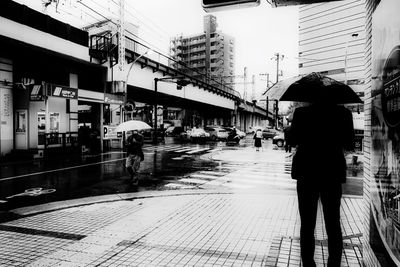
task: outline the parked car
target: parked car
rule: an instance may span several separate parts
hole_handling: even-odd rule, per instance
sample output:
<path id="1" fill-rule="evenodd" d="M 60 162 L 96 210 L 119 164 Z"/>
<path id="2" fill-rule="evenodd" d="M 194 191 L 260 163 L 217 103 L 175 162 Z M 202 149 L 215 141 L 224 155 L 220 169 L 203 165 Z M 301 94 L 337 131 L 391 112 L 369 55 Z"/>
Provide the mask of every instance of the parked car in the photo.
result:
<path id="1" fill-rule="evenodd" d="M 279 147 L 283 147 L 285 145 L 284 134 L 282 133 L 278 133 L 280 134 L 275 135 L 272 140 L 272 143 L 278 146 Z"/>
<path id="2" fill-rule="evenodd" d="M 272 138 L 277 135 L 277 131 L 273 130 L 275 129 L 270 128 L 266 128 L 262 130 L 262 133 L 263 139 L 267 139 Z"/>
<path id="3" fill-rule="evenodd" d="M 236 128 L 236 130 L 237 136 L 238 134 L 241 139 L 242 139 L 246 136 L 245 132 L 241 131 L 241 130 Z M 229 126 L 226 126 L 222 127 L 222 128 L 228 131 L 228 136 L 229 134 L 233 129 L 233 127 Z"/>
<path id="4" fill-rule="evenodd" d="M 203 128 L 194 128 L 181 133 L 180 135 L 180 139 L 183 141 L 198 142 L 204 142 L 210 138 L 210 134 L 206 132 Z"/>
<path id="5" fill-rule="evenodd" d="M 183 127 L 179 126 L 172 126 L 168 127 L 165 131 L 165 135 L 168 136 L 179 136 L 183 131 L 184 133 L 184 131 Z"/>
<path id="6" fill-rule="evenodd" d="M 219 126 L 208 126 L 203 129 L 210 135 L 210 139 L 214 141 L 219 140 L 226 140 L 228 137 L 229 132 L 225 129 Z"/>
<path id="7" fill-rule="evenodd" d="M 250 126 L 248 132 L 248 133 L 253 134 L 258 130 L 258 129 L 263 130 L 263 127 L 259 126 Z"/>

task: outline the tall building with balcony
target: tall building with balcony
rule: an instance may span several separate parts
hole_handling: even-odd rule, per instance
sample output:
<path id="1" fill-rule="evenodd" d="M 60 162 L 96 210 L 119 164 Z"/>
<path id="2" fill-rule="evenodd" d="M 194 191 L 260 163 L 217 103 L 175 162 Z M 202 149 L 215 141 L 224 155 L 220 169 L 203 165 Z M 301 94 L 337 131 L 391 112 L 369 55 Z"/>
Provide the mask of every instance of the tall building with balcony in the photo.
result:
<path id="1" fill-rule="evenodd" d="M 303 5 L 299 6 L 299 74 L 307 74 L 313 72 L 317 72 L 347 84 L 363 99 L 366 85 L 364 60 L 365 54 L 365 46 L 366 4 L 365 0 L 345 0 L 332 2 Z M 353 117 L 357 135 L 361 139 L 363 134 L 364 120 L 363 105 L 348 105 L 347 107 L 353 111 Z M 356 144 L 361 146 L 361 140 Z"/>
<path id="2" fill-rule="evenodd" d="M 203 80 L 206 76 L 208 83 L 215 84 L 220 83 L 224 84 L 233 83 L 233 77 L 235 73 L 235 42 L 234 38 L 217 30 L 217 26 L 216 17 L 212 15 L 205 16 L 203 25 L 204 29 L 203 33 L 190 36 L 179 36 L 171 40 L 171 53 L 173 60 L 169 65 L 178 70 Z"/>

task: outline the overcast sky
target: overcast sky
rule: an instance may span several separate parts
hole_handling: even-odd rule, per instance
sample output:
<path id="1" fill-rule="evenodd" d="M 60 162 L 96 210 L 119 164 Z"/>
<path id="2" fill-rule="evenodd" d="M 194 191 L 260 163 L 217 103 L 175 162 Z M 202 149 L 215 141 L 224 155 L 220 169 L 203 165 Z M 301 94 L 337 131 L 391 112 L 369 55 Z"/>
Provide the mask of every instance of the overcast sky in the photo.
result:
<path id="1" fill-rule="evenodd" d="M 261 73 L 270 73 L 270 78 L 274 83 L 276 80 L 276 61 L 271 59 L 276 52 L 284 55 L 284 59 L 280 63 L 280 69 L 283 71 L 284 77 L 290 77 L 298 74 L 298 7 L 272 8 L 265 1 L 261 1 L 264 3 L 257 7 L 223 11 L 212 13 L 217 17 L 218 29 L 236 38 L 236 75 L 242 75 L 245 66 L 248 70 L 248 81 L 251 81 L 251 76 L 255 74 L 257 95 L 265 88 L 266 82 L 261 80 L 266 78 L 258 76 Z M 203 32 L 203 17 L 208 14 L 202 9 L 200 0 L 126 0 L 143 13 L 148 14 L 155 23 L 163 28 L 173 36 L 176 36 L 180 34 L 187 35 L 199 33 Z M 252 85 L 247 85 L 249 91 Z M 236 88 L 241 91 L 240 85 Z"/>
<path id="2" fill-rule="evenodd" d="M 276 82 L 276 61 L 271 59 L 276 52 L 284 55 L 284 59 L 280 63 L 280 68 L 283 72 L 283 78 L 297 75 L 298 69 L 298 7 L 294 6 L 290 7 L 273 8 L 264 0 L 261 5 L 256 7 L 222 11 L 211 13 L 217 16 L 218 30 L 236 38 L 236 75 L 243 75 L 243 68 L 247 67 L 248 83 L 255 74 L 256 86 L 256 97 L 259 97 L 266 87 L 265 76 L 260 76 L 261 73 L 270 73 L 271 82 Z M 126 20 L 139 25 L 139 35 L 154 46 L 166 53 L 168 52 L 169 40 L 181 34 L 186 35 L 197 34 L 203 32 L 203 18 L 206 14 L 201 5 L 201 0 L 126 0 Z M 42 0 L 15 0 L 18 2 L 33 7 L 54 17 L 77 27 L 81 27 L 99 20 L 103 19 L 99 13 L 107 17 L 118 17 L 118 0 L 81 0 L 81 4 L 76 0 L 61 0 L 56 13 L 54 3 L 44 11 Z M 243 93 L 243 85 L 238 84 L 236 88 L 239 92 Z M 249 83 L 247 95 L 251 96 L 252 85 Z M 238 83 L 244 82 L 239 79 Z"/>

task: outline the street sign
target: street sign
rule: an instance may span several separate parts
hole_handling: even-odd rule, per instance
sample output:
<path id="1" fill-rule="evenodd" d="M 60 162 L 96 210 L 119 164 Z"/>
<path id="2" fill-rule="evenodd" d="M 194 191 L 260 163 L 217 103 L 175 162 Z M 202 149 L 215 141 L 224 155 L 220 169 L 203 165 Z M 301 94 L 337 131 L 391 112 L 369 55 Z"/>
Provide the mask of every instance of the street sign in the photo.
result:
<path id="1" fill-rule="evenodd" d="M 120 136 L 119 137 L 116 131 L 115 132 L 116 126 L 110 126 L 106 125 L 104 126 L 103 127 L 104 131 L 104 135 L 103 140 L 117 139 L 121 137 L 122 137 L 122 135 Z"/>

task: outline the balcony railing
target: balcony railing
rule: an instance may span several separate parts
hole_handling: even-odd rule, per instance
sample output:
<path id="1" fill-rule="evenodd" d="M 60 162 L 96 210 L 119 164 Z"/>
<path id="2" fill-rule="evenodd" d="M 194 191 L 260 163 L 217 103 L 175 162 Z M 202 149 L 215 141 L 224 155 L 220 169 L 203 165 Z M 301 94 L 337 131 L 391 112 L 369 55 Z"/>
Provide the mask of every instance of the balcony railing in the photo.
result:
<path id="1" fill-rule="evenodd" d="M 240 93 L 229 86 L 224 84 L 219 81 L 213 81 L 213 79 L 187 64 L 172 57 L 163 54 L 153 50 L 153 54 L 149 55 L 143 56 L 138 63 L 146 65 L 153 68 L 155 71 L 159 70 L 167 74 L 178 76 L 183 76 L 197 85 L 201 86 L 218 94 L 224 95 L 236 99 L 241 99 Z M 150 48 L 127 36 L 125 45 L 126 49 L 126 57 L 131 61 L 147 52 Z M 113 35 L 110 39 L 110 46 L 115 50 L 117 49 L 118 41 L 117 35 Z M 97 40 L 92 35 L 91 40 Z M 200 51 L 205 50 L 202 48 L 196 50 Z M 183 53 L 179 53 L 180 57 L 184 55 Z M 177 52 L 176 56 L 178 56 Z"/>

